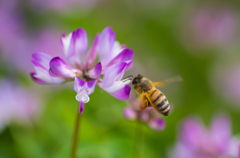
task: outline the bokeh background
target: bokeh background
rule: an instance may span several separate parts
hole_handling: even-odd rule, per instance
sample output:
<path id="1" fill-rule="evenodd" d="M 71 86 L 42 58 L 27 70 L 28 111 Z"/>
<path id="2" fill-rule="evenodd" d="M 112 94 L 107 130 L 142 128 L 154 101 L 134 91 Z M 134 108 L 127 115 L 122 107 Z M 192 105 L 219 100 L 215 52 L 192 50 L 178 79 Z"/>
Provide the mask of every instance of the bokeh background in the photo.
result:
<path id="1" fill-rule="evenodd" d="M 0 122 L 0 158 L 33 158 L 53 157 L 62 158 L 69 157 L 76 114 L 78 110 L 78 103 L 75 99 L 75 93 L 72 83 L 61 85 L 38 85 L 31 80 L 29 72 L 33 70 L 31 63 L 31 55 L 35 52 L 44 52 L 56 56 L 62 56 L 63 52 L 60 43 L 61 33 L 69 33 L 78 28 L 84 28 L 87 32 L 89 43 L 93 40 L 96 33 L 100 32 L 107 26 L 111 26 L 116 33 L 116 39 L 134 51 L 134 65 L 124 76 L 133 75 L 139 73 L 154 81 L 158 81 L 179 75 L 183 78 L 184 82 L 171 84 L 160 89 L 173 106 L 173 111 L 169 116 L 164 118 L 166 123 L 166 128 L 160 132 L 154 131 L 147 126 L 141 125 L 143 135 L 140 153 L 141 157 L 162 158 L 168 157 L 170 149 L 174 146 L 178 136 L 181 121 L 185 118 L 193 115 L 202 119 L 206 126 L 210 124 L 212 117 L 217 113 L 223 113 L 230 116 L 233 136 L 240 134 L 240 46 L 239 1 L 214 1 L 186 0 L 182 1 L 172 0 L 130 0 L 114 1 L 104 0 L 1 0 L 0 5 Z M 123 115 L 123 109 L 129 105 L 129 101 L 120 101 L 97 87 L 90 97 L 91 101 L 86 104 L 81 120 L 79 143 L 77 154 L 84 158 L 111 158 L 134 157 L 135 152 L 134 145 L 136 138 L 137 121 L 128 121 Z"/>

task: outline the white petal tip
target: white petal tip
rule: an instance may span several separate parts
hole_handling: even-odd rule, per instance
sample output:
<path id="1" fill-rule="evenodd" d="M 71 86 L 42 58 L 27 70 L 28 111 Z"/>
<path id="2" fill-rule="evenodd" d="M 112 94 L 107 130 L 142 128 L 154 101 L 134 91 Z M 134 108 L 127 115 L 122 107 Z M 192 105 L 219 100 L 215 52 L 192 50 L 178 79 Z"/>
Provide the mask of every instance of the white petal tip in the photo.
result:
<path id="1" fill-rule="evenodd" d="M 85 103 L 89 102 L 90 99 L 88 95 L 80 93 L 78 94 L 77 94 L 75 98 L 77 99 L 75 100 L 81 101 Z"/>

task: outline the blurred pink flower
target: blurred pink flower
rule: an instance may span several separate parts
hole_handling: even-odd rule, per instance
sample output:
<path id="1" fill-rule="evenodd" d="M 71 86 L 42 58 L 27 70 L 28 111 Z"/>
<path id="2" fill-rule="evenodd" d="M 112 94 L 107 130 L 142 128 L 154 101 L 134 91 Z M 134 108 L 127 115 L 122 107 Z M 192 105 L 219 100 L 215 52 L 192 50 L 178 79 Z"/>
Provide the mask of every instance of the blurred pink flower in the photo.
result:
<path id="1" fill-rule="evenodd" d="M 193 34 L 196 40 L 197 40 L 203 44 L 214 44 L 224 44 L 230 42 L 233 38 L 234 34 L 236 30 L 237 20 L 237 18 L 232 11 L 227 8 L 223 8 L 217 9 L 213 7 L 207 6 L 209 7 L 199 8 L 193 16 L 192 18 L 192 22 Z"/>
<path id="2" fill-rule="evenodd" d="M 31 0 L 31 1 L 33 5 L 34 6 L 39 9 L 48 10 L 52 10 L 60 12 L 73 11 L 71 10 L 82 8 L 80 9 L 85 11 L 90 9 L 95 6 L 96 3 L 100 1 L 101 0 Z"/>
<path id="3" fill-rule="evenodd" d="M 212 75 L 211 81 L 214 89 L 221 97 L 221 99 L 225 100 L 229 103 L 231 103 L 228 105 L 236 105 L 239 109 L 240 97 L 240 66 L 239 64 L 223 65 L 222 61 L 221 64 L 221 65 L 216 66 L 216 67 L 213 72 Z"/>
<path id="4" fill-rule="evenodd" d="M 184 36 L 188 38 L 186 43 L 186 45 L 190 45 L 190 46 L 187 47 L 196 46 L 199 48 L 203 48 L 220 47 L 226 46 L 232 43 L 236 38 L 237 29 L 238 25 L 238 17 L 233 10 L 233 9 L 224 6 L 220 7 L 216 5 L 206 4 L 202 6 L 201 6 L 194 11 L 188 13 L 189 18 L 182 20 L 184 21 L 183 25 L 182 29 L 183 27 Z"/>
<path id="5" fill-rule="evenodd" d="M 38 102 L 35 96 L 30 92 L 29 92 L 25 89 L 14 84 L 13 83 L 6 80 L 2 80 L 1 82 L 0 80 L 0 129 L 4 128 L 7 125 L 12 121 L 14 121 L 22 123 L 26 123 L 37 114 L 38 109 L 39 111 Z"/>
<path id="6" fill-rule="evenodd" d="M 24 19 L 21 13 L 19 1 L 15 0 L 10 0 L 6 1 L 0 1 L 0 24 L 1 22 L 0 29 L 0 56 L 8 63 L 18 69 L 23 71 L 28 72 L 32 70 L 31 61 L 30 63 L 31 58 L 31 54 L 38 51 L 43 51 L 55 57 L 57 54 L 61 54 L 62 50 L 59 44 L 59 39 L 61 32 L 56 26 L 52 26 L 43 28 L 35 33 L 34 37 L 31 36 L 25 25 Z"/>
<path id="7" fill-rule="evenodd" d="M 142 122 L 147 124 L 148 126 L 154 130 L 158 131 L 162 131 L 165 127 L 165 121 L 161 118 L 159 118 L 160 114 L 152 107 L 147 107 L 146 109 L 142 110 L 140 110 L 140 103 L 142 102 L 137 101 L 133 94 L 130 93 L 129 99 L 130 105 L 130 106 L 125 108 L 123 111 L 123 113 L 124 117 L 130 120 L 138 120 Z"/>
<path id="8" fill-rule="evenodd" d="M 224 96 L 238 103 L 240 103 L 240 65 L 233 67 L 227 71 L 225 73 L 224 78 L 222 78 L 223 83 L 222 86 L 222 91 L 224 94 Z"/>
<path id="9" fill-rule="evenodd" d="M 170 152 L 170 157 L 175 158 L 232 158 L 237 158 L 239 150 L 240 140 L 236 140 L 232 135 L 230 121 L 228 117 L 224 115 L 218 115 L 213 118 L 212 124 L 209 129 L 205 128 L 205 127 L 199 119 L 193 118 L 188 118 L 184 120 L 181 126 L 178 140 L 174 148 Z"/>

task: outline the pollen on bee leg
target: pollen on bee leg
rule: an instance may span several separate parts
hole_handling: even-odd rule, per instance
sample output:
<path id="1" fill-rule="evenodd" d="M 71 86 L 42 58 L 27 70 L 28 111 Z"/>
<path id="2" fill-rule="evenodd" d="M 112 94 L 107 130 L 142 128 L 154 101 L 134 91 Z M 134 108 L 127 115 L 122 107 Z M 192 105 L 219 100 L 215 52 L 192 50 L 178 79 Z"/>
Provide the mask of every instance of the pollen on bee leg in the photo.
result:
<path id="1" fill-rule="evenodd" d="M 146 108 L 147 106 L 145 102 L 143 102 L 140 104 L 140 108 L 141 110 Z"/>
<path id="2" fill-rule="evenodd" d="M 78 93 L 75 98 L 77 99 L 75 100 L 81 101 L 85 103 L 89 102 L 90 99 L 88 95 L 87 94 L 87 93 L 80 92 L 82 93 Z"/>

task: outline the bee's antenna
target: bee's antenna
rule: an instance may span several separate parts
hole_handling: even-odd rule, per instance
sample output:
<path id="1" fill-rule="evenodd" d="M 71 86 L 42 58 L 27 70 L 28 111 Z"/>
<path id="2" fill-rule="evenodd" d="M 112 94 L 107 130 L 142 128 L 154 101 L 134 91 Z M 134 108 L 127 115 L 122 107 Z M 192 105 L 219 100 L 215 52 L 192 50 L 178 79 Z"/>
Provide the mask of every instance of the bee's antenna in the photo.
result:
<path id="1" fill-rule="evenodd" d="M 128 75 L 130 76 L 125 77 L 123 80 L 127 79 L 131 80 L 133 77 L 133 75 Z"/>
<path id="2" fill-rule="evenodd" d="M 130 75 L 126 77 L 122 80 L 124 82 L 130 80 L 132 80 L 133 76 L 131 75 Z"/>

